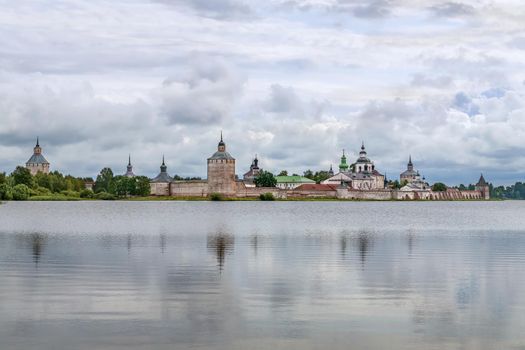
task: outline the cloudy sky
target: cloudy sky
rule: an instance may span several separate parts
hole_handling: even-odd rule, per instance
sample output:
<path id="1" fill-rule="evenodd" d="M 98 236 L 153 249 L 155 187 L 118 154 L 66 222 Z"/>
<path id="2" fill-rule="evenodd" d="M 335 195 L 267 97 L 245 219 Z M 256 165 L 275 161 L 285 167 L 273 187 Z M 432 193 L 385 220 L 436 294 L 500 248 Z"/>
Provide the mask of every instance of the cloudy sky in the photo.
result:
<path id="1" fill-rule="evenodd" d="M 30 157 L 37 134 L 53 169 L 80 176 L 95 176 L 102 167 L 111 166 L 116 173 L 123 173 L 130 152 L 136 173 L 154 176 L 165 153 L 169 172 L 185 176 L 206 176 L 205 159 L 214 152 L 222 129 L 230 152 L 237 160 L 237 174 L 244 174 L 256 152 L 263 168 L 276 172 L 285 169 L 291 172 L 327 169 L 338 164 L 342 148 L 354 159 L 363 140 L 378 169 L 392 178 L 405 168 L 409 153 L 428 181 L 444 181 L 450 184 L 475 182 L 482 171 L 490 181 L 503 184 L 525 179 L 525 8 L 520 0 L 439 1 L 435 0 L 145 0 L 17 0 L 0 0 L 0 170 L 9 172 Z"/>

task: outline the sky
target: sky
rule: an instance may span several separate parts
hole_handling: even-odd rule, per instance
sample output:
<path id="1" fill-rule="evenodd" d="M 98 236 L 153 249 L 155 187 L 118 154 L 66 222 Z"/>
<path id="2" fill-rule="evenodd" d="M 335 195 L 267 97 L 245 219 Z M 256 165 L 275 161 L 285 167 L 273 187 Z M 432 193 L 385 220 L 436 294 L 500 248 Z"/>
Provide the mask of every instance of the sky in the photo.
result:
<path id="1" fill-rule="evenodd" d="M 206 177 L 206 160 L 216 149 L 222 129 L 229 152 L 237 159 L 237 174 L 245 173 L 256 153 L 264 170 L 301 173 L 306 169 L 327 170 L 332 163 L 336 170 L 343 148 L 350 160 L 357 158 L 362 141 L 378 170 L 394 180 L 405 169 L 409 155 L 428 182 L 475 183 L 482 171 L 488 181 L 503 185 L 525 180 L 525 8 L 519 0 L 477 1 L 395 0 L 93 0 L 0 0 L 0 171 L 10 172 L 30 159 L 37 135 L 52 169 L 78 176 L 94 176 L 104 167 L 111 167 L 117 174 L 125 172 L 129 153 L 137 175 L 156 176 L 164 154 L 169 174 Z"/>

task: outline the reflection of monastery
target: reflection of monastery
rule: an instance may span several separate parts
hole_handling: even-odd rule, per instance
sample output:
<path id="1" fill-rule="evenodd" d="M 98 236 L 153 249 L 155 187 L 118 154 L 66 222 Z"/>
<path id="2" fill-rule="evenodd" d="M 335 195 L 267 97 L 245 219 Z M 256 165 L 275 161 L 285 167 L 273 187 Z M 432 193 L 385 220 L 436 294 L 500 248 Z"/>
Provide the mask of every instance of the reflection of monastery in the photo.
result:
<path id="1" fill-rule="evenodd" d="M 385 176 L 376 169 L 374 162 L 369 159 L 363 142 L 358 159 L 349 166 L 344 150 L 337 175 L 330 169 L 331 177 L 319 184 L 299 176 L 286 176 L 281 178 L 276 187 L 266 188 L 253 186 L 253 179 L 262 171 L 259 167 L 257 156 L 253 161 L 248 172 L 244 176 L 242 180 L 238 179 L 235 174 L 235 160 L 226 150 L 226 145 L 221 136 L 217 151 L 207 161 L 207 180 L 178 181 L 169 176 L 164 160 L 161 166 L 159 175 L 151 181 L 151 194 L 159 196 L 193 197 L 205 197 L 214 193 L 222 194 L 227 197 L 256 197 L 264 193 L 271 193 L 277 198 L 287 198 L 330 197 L 342 199 L 369 199 L 376 200 L 421 199 L 431 200 L 446 199 L 450 200 L 473 199 L 489 199 L 489 187 L 482 175 L 476 186 L 475 190 L 466 190 L 450 189 L 440 192 L 433 192 L 429 185 L 414 167 L 410 156 L 407 170 L 400 174 L 400 183 L 404 185 L 399 189 L 386 188 Z"/>

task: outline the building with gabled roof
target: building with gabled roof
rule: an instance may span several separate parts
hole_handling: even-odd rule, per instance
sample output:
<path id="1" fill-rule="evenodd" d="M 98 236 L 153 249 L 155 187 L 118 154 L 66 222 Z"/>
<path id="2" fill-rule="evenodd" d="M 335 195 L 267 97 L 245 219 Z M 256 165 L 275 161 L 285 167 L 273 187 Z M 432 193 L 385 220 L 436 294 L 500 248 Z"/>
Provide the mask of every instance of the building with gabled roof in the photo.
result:
<path id="1" fill-rule="evenodd" d="M 303 184 L 315 184 L 315 181 L 305 177 L 297 175 L 293 175 L 291 176 L 276 176 L 275 178 L 277 182 L 276 187 L 282 189 L 294 189 L 298 187 Z"/>

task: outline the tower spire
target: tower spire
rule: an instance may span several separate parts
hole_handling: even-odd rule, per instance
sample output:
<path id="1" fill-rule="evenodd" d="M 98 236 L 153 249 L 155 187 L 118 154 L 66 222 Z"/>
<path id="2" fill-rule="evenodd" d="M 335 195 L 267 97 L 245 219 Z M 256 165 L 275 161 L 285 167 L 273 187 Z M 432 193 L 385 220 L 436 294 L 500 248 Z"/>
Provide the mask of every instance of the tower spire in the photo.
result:
<path id="1" fill-rule="evenodd" d="M 163 153 L 162 160 L 162 164 L 164 167 L 165 163 L 165 157 Z"/>
<path id="2" fill-rule="evenodd" d="M 345 155 L 345 151 L 343 148 L 343 152 L 339 166 L 339 171 L 342 172 L 343 172 L 347 171 L 349 166 L 348 167 L 347 160 Z"/>
<path id="3" fill-rule="evenodd" d="M 37 136 L 37 138 L 36 147 L 40 147 L 39 144 L 39 136 Z"/>
<path id="4" fill-rule="evenodd" d="M 135 174 L 133 172 L 133 168 L 131 162 L 131 157 L 129 153 L 128 156 L 128 160 L 127 171 L 125 175 L 123 176 L 130 177 L 130 178 L 135 176 Z"/>
<path id="5" fill-rule="evenodd" d="M 218 151 L 221 152 L 225 152 L 226 150 L 226 146 L 224 141 L 223 140 L 223 133 L 221 129 L 220 138 L 221 136 L 220 141 L 218 145 Z"/>

